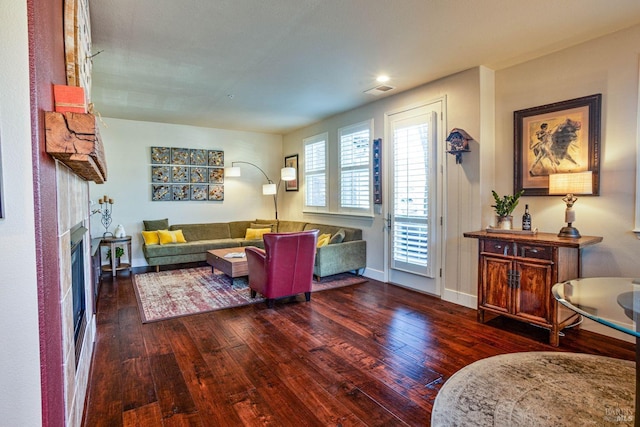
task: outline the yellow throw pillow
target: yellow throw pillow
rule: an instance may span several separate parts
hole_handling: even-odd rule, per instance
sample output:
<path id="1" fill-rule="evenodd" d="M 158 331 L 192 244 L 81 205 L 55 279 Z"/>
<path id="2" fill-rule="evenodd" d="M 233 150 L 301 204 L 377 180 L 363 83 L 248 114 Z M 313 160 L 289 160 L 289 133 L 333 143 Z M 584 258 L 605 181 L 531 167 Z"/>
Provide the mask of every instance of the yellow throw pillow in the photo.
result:
<path id="1" fill-rule="evenodd" d="M 331 238 L 331 234 L 329 233 L 325 234 L 323 234 L 318 237 L 317 246 L 318 248 L 321 247 L 328 245 Z"/>
<path id="2" fill-rule="evenodd" d="M 271 233 L 271 228 L 258 228 L 260 229 L 252 228 L 247 228 L 245 238 L 247 240 L 252 240 L 261 239 L 265 233 Z"/>
<path id="3" fill-rule="evenodd" d="M 169 230 L 158 230 L 159 241 L 161 245 L 165 244 L 174 243 L 186 243 L 186 241 L 181 230 L 167 231 Z"/>
<path id="4" fill-rule="evenodd" d="M 158 231 L 142 231 L 142 235 L 145 245 L 156 245 L 160 243 L 158 233 Z"/>

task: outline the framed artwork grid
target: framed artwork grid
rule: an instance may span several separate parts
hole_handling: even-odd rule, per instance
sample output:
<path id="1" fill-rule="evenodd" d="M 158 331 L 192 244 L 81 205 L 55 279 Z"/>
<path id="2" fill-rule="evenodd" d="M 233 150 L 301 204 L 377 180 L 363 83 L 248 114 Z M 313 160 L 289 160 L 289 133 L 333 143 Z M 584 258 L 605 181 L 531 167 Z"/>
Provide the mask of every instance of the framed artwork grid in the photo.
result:
<path id="1" fill-rule="evenodd" d="M 152 146 L 150 150 L 151 164 L 151 201 L 224 201 L 224 151 L 220 150 L 195 149 L 175 147 L 166 147 Z"/>

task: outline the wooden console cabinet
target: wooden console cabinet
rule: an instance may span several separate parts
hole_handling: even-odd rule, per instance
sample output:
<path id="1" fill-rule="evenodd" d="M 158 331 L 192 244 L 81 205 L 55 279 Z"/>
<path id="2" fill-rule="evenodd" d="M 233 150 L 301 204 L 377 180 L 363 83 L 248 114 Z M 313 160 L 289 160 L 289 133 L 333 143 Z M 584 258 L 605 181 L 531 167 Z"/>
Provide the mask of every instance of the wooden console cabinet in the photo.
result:
<path id="1" fill-rule="evenodd" d="M 581 248 L 602 242 L 602 237 L 586 236 L 577 239 L 567 238 L 559 238 L 556 234 L 546 233 L 538 233 L 534 235 L 498 233 L 483 231 L 463 233 L 465 237 L 479 239 L 478 297 L 478 321 L 483 322 L 485 312 L 502 315 L 549 329 L 551 346 L 559 346 L 559 331 L 575 321 L 579 315 L 558 304 L 551 294 L 551 288 L 555 283 L 577 278 L 581 276 Z"/>

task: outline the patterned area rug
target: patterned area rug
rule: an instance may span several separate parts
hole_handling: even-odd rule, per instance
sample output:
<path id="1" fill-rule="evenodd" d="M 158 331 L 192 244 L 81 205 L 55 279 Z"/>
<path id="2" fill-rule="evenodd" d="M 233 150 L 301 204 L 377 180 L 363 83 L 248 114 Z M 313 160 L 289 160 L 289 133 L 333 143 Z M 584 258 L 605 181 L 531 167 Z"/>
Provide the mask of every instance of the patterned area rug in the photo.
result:
<path id="1" fill-rule="evenodd" d="M 432 413 L 432 426 L 509 426 L 634 426 L 635 362 L 593 355 L 559 352 L 526 352 L 495 356 L 472 363 L 456 373 L 443 385 L 436 398 Z"/>
<path id="2" fill-rule="evenodd" d="M 133 283 L 143 323 L 156 321 L 193 314 L 251 304 L 264 301 L 261 297 L 251 298 L 246 278 L 237 278 L 232 282 L 229 277 L 218 271 L 213 275 L 210 266 L 148 273 L 133 275 Z M 347 273 L 324 277 L 320 282 L 313 281 L 312 292 L 367 282 L 366 278 Z"/>

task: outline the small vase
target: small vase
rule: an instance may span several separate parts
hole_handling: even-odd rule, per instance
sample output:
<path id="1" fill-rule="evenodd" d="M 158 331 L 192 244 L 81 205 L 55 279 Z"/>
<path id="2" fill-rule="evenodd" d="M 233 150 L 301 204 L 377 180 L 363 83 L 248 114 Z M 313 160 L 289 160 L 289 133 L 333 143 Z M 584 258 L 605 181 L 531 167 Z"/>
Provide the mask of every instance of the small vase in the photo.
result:
<path id="1" fill-rule="evenodd" d="M 497 228 L 501 229 L 508 230 L 512 229 L 513 221 L 513 217 L 510 215 L 506 216 L 497 216 Z"/>
<path id="2" fill-rule="evenodd" d="M 114 232 L 114 236 L 117 238 L 124 238 L 126 235 L 123 225 L 119 224 L 118 224 Z"/>

